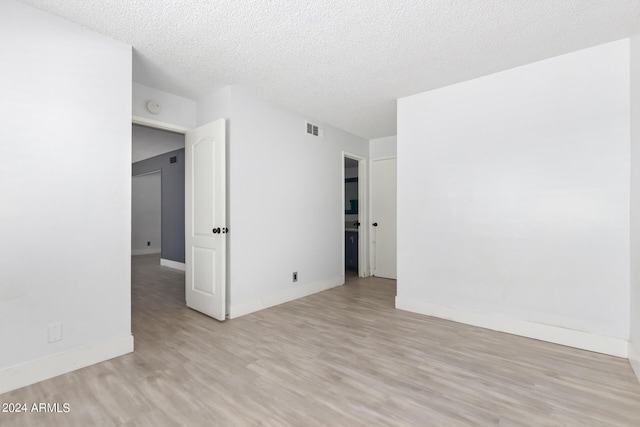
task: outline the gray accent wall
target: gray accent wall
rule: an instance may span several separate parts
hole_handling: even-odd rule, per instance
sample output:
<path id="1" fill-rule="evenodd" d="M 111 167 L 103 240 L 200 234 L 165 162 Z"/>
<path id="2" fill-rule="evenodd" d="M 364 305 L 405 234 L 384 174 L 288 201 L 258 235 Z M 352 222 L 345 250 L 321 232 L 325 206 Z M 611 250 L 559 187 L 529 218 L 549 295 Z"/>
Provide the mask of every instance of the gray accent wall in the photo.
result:
<path id="1" fill-rule="evenodd" d="M 185 149 L 180 149 L 143 160 L 132 164 L 132 175 L 135 176 L 159 170 L 161 171 L 161 213 L 162 219 L 161 258 L 184 263 L 185 259 L 185 182 Z M 174 156 L 178 159 L 176 163 L 170 163 L 170 159 Z"/>

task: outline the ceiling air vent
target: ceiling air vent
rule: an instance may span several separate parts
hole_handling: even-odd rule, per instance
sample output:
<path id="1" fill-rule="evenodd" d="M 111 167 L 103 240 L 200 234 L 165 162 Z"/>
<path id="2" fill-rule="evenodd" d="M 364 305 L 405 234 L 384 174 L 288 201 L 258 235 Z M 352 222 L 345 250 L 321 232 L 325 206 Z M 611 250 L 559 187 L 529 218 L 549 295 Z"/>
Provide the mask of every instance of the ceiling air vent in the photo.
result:
<path id="1" fill-rule="evenodd" d="M 306 133 L 313 136 L 320 137 L 324 137 L 324 128 L 321 127 L 315 124 L 308 122 L 306 122 Z"/>

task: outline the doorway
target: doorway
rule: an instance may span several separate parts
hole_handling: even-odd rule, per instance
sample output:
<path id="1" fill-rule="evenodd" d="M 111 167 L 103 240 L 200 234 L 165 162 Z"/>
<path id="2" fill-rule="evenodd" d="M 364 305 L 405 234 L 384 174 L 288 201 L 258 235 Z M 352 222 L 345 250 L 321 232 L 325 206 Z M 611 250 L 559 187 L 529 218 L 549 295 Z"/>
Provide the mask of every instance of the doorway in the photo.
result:
<path id="1" fill-rule="evenodd" d="M 184 270 L 185 255 L 184 238 L 184 187 L 185 175 L 184 144 L 185 138 L 183 134 L 133 124 L 132 130 L 132 255 L 159 254 L 159 263 L 164 266 Z M 155 203 L 153 212 L 150 203 Z"/>
<path id="2" fill-rule="evenodd" d="M 194 129 L 189 129 L 134 115 L 132 144 L 133 176 L 147 171 L 150 166 L 161 170 L 162 182 L 162 250 L 160 265 L 184 271 L 182 293 L 187 306 L 222 321 L 227 315 L 226 277 L 227 227 L 225 222 L 226 212 L 226 121 L 222 119 L 206 124 Z M 150 159 L 138 159 L 135 152 L 147 152 L 157 150 Z M 152 133 L 156 138 L 144 137 L 144 133 Z M 136 141 L 142 141 L 142 149 L 136 146 Z M 136 138 L 136 131 L 143 136 Z"/>
<path id="3" fill-rule="evenodd" d="M 345 276 L 349 275 L 363 277 L 367 275 L 367 262 L 366 249 L 367 245 L 366 208 L 367 204 L 366 195 L 366 158 L 354 154 L 343 152 L 342 178 L 343 186 L 342 190 L 343 198 L 343 220 L 344 224 L 343 255 Z"/>

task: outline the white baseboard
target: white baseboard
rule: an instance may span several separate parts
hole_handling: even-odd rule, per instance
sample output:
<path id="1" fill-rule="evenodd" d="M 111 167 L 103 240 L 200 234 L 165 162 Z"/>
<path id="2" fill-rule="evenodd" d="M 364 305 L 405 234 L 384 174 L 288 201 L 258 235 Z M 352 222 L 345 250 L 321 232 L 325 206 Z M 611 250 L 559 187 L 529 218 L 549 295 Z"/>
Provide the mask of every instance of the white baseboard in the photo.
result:
<path id="1" fill-rule="evenodd" d="M 640 382 L 640 350 L 635 346 L 633 342 L 629 342 L 628 353 L 628 358 L 631 366 L 635 374 Z"/>
<path id="2" fill-rule="evenodd" d="M 131 254 L 133 256 L 142 255 L 157 254 L 161 253 L 161 248 L 145 248 L 141 249 L 132 249 Z"/>
<path id="3" fill-rule="evenodd" d="M 84 347 L 76 348 L 69 351 L 0 370 L 0 394 L 7 392 L 67 373 L 132 352 L 134 348 L 134 336 L 128 335 Z"/>
<path id="4" fill-rule="evenodd" d="M 396 308 L 403 310 L 489 329 L 549 342 L 624 358 L 628 358 L 628 341 L 625 339 L 601 336 L 581 331 L 527 321 L 491 314 L 458 309 L 451 307 L 413 301 L 413 300 L 396 297 Z"/>
<path id="5" fill-rule="evenodd" d="M 233 305 L 229 306 L 229 318 L 232 319 L 291 301 L 300 298 L 307 296 L 342 285 L 344 281 L 343 277 L 341 276 L 333 279 L 301 285 L 267 296 L 245 303 Z"/>
<path id="6" fill-rule="evenodd" d="M 160 265 L 163 266 L 176 269 L 178 270 L 185 271 L 186 267 L 185 268 L 185 263 L 160 258 Z"/>

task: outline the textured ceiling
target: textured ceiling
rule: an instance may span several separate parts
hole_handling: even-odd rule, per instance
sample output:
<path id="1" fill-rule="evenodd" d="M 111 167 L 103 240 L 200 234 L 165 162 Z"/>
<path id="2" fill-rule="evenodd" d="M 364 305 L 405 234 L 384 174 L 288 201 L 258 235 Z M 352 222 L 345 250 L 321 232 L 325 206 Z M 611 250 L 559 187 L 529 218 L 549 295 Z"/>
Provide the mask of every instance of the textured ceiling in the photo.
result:
<path id="1" fill-rule="evenodd" d="M 280 0 L 128 0 L 21 0 L 27 3 L 134 46 L 134 80 L 149 86 L 195 99 L 229 83 L 244 86 L 280 104 L 299 111 L 313 118 L 369 139 L 396 134 L 396 99 L 572 51 L 627 37 L 640 28 L 640 0 L 316 0 L 302 1 Z"/>

